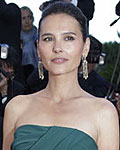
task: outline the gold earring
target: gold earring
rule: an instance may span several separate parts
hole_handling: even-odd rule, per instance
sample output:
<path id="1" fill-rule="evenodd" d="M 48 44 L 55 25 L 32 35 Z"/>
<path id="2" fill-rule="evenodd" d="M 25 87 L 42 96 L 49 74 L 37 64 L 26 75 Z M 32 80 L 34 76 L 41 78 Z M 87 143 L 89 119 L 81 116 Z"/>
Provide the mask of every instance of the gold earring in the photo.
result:
<path id="1" fill-rule="evenodd" d="M 86 56 L 83 56 L 82 59 L 82 64 L 83 74 L 83 78 L 86 79 L 88 78 L 88 72 L 87 63 Z"/>
<path id="2" fill-rule="evenodd" d="M 43 65 L 39 57 L 38 60 L 38 69 L 39 77 L 42 81 L 44 78 L 43 69 Z"/>

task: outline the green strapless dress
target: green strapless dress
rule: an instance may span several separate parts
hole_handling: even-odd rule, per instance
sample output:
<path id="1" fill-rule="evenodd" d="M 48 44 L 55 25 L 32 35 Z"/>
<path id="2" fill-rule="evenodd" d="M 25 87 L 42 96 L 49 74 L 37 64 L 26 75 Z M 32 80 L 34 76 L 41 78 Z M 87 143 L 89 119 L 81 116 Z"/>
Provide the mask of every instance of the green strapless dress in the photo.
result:
<path id="1" fill-rule="evenodd" d="M 97 150 L 98 148 L 95 142 L 92 137 L 82 131 L 72 128 L 56 126 L 48 126 L 30 125 L 22 125 L 24 126 L 20 126 L 16 131 L 14 136 L 14 140 L 11 146 L 11 150 Z"/>

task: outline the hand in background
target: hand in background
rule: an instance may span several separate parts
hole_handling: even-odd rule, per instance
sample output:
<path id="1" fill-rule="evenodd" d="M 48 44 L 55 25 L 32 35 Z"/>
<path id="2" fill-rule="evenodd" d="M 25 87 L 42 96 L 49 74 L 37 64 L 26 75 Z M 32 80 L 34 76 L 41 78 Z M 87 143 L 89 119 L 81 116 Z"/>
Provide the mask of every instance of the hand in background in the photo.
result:
<path id="1" fill-rule="evenodd" d="M 1 96 L 7 95 L 7 80 L 8 80 L 1 72 L 0 74 L 1 78 L 2 78 L 0 82 L 0 93 L 3 95 Z"/>

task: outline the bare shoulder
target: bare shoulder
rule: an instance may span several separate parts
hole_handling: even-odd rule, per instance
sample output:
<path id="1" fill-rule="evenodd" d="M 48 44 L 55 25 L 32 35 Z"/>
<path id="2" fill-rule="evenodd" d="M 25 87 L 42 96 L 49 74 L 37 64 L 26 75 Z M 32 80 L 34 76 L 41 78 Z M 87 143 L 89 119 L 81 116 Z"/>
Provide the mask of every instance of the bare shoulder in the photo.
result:
<path id="1" fill-rule="evenodd" d="M 98 119 L 99 117 L 99 121 L 105 119 L 106 120 L 107 118 L 107 121 L 109 117 L 111 121 L 111 116 L 113 118 L 117 118 L 118 116 L 117 110 L 115 106 L 108 100 L 104 98 L 100 98 L 96 97 L 92 96 L 94 97 L 90 97 L 89 100 L 92 101 L 93 109 L 97 116 Z"/>
<path id="2" fill-rule="evenodd" d="M 116 107 L 112 104 L 113 103 L 108 100 L 103 98 L 95 98 L 96 102 L 95 102 L 99 111 L 98 111 L 100 116 L 100 113 L 102 115 L 103 113 L 105 118 L 105 115 L 111 115 L 109 116 L 114 115 L 112 116 L 116 115 L 115 116 L 117 115 L 117 111 Z"/>
<path id="3" fill-rule="evenodd" d="M 9 149 L 10 149 L 11 142 L 13 141 L 14 137 L 14 133 L 16 126 L 17 121 L 21 113 L 25 111 L 24 110 L 27 105 L 26 105 L 28 102 L 27 97 L 29 96 L 24 96 L 24 95 L 22 96 L 17 96 L 10 100 L 10 102 L 6 105 L 4 117 L 4 121 L 3 136 L 4 134 L 3 139 L 3 148 L 4 150 Z"/>
<path id="4" fill-rule="evenodd" d="M 86 100 L 89 105 L 89 106 L 93 107 L 93 110 L 96 111 L 97 115 L 99 113 L 100 114 L 101 113 L 105 113 L 105 112 L 109 114 L 110 112 L 113 113 L 113 112 L 116 113 L 116 109 L 114 105 L 112 104 L 113 103 L 108 100 L 104 98 L 99 98 L 92 95 L 88 93 L 83 94 L 85 95 L 84 99 L 86 99 Z"/>
<path id="5" fill-rule="evenodd" d="M 10 120 L 11 118 L 13 123 L 14 121 L 14 124 L 17 120 L 17 119 L 21 112 L 23 112 L 25 108 L 26 107 L 28 102 L 28 98 L 27 97 L 29 96 L 23 95 L 19 95 L 21 96 L 17 96 L 10 100 L 6 106 L 5 109 L 5 119 Z"/>
<path id="6" fill-rule="evenodd" d="M 98 124 L 99 127 L 101 124 L 102 128 L 105 124 L 110 124 L 112 122 L 117 123 L 118 119 L 118 113 L 116 107 L 108 100 L 104 98 L 100 98 L 89 95 L 87 95 L 88 99 L 89 106 L 93 108 L 91 109 L 94 110 L 90 113 L 95 114 L 96 121 Z"/>
<path id="7" fill-rule="evenodd" d="M 101 127 L 102 125 L 102 130 L 103 130 L 105 125 L 108 125 L 108 127 L 113 124 L 113 126 L 116 125 L 118 125 L 118 113 L 116 108 L 112 103 L 111 101 L 110 103 L 110 101 L 106 99 L 101 99 L 101 98 L 99 99 L 98 97 L 97 101 L 100 101 L 96 103 L 98 103 L 98 122 Z"/>
<path id="8" fill-rule="evenodd" d="M 101 149 L 108 149 L 112 148 L 113 150 L 117 150 L 119 146 L 118 147 L 119 143 L 118 145 L 119 137 L 119 125 L 117 109 L 116 108 L 109 100 L 101 98 L 96 98 L 95 102 L 97 107 L 96 120 L 98 132 L 98 147 Z"/>
<path id="9" fill-rule="evenodd" d="M 18 115 L 22 115 L 20 114 L 25 112 L 23 111 L 26 111 L 28 107 L 34 103 L 36 100 L 37 102 L 38 97 L 40 97 L 40 93 L 42 92 L 37 92 L 37 93 L 25 95 L 21 95 L 17 96 L 10 100 L 10 101 L 7 105 L 5 109 L 5 112 L 12 113 L 16 114 L 16 116 Z"/>
<path id="10" fill-rule="evenodd" d="M 6 106 L 5 111 L 6 111 L 13 110 L 11 111 L 23 109 L 24 107 L 28 102 L 29 96 L 27 95 L 20 95 L 18 96 L 17 96 L 10 100 L 8 104 Z"/>

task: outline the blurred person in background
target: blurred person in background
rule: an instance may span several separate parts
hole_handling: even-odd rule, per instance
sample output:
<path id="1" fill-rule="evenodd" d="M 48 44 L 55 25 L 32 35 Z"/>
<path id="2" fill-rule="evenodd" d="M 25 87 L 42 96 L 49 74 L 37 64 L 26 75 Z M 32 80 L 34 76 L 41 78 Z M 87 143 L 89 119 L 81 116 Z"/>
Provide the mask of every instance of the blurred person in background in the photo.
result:
<path id="1" fill-rule="evenodd" d="M 32 71 L 36 68 L 38 67 L 37 61 L 38 63 L 38 58 L 36 46 L 37 34 L 37 30 L 36 26 L 33 25 L 34 20 L 33 13 L 29 7 L 25 6 L 23 6 L 22 8 L 21 6 L 21 10 L 22 26 L 21 33 L 22 49 L 22 66 L 26 68 L 27 69 L 28 67 L 28 70 L 26 72 L 28 76 L 29 76 Z"/>
<path id="2" fill-rule="evenodd" d="M 77 7 L 81 9 L 84 15 L 86 16 L 87 20 L 88 30 L 89 28 L 89 21 L 93 19 L 95 10 L 95 4 L 94 0 L 77 0 L 78 4 L 77 2 Z"/>
<path id="3" fill-rule="evenodd" d="M 20 58 L 19 54 L 15 48 L 6 44 L 0 44 L 0 58 L 1 62 L 0 73 L 0 122 L 0 133 L 1 141 L 0 141 L 2 144 L 2 121 L 4 117 L 4 110 L 6 106 L 7 103 L 14 97 L 21 94 L 25 94 L 25 88 L 23 84 L 17 79 L 16 73 L 17 69 L 19 69 L 21 65 L 21 56 Z"/>
<path id="4" fill-rule="evenodd" d="M 20 44 L 20 39 L 21 23 L 21 15 L 20 8 L 14 3 L 7 4 L 5 1 L 6 0 L 0 0 L 0 43 L 4 43 L 10 45 L 8 46 L 12 46 L 15 47 L 16 51 L 20 53 L 21 55 Z"/>
<path id="5" fill-rule="evenodd" d="M 120 19 L 120 1 L 116 4 L 115 11 L 116 15 L 118 15 Z"/>
<path id="6" fill-rule="evenodd" d="M 0 75 L 1 79 L 1 94 L 2 104 L 6 105 L 7 102 L 13 97 L 20 94 L 24 94 L 25 89 L 24 85 L 20 82 L 19 81 L 17 78 L 16 73 L 17 73 L 17 69 L 19 69 L 21 64 L 21 57 L 19 57 L 19 55 L 14 47 L 10 46 L 6 44 L 0 44 L 0 55 L 1 65 L 0 69 L 1 77 Z M 4 99 L 5 96 L 6 98 L 6 100 L 2 100 Z M 2 83 L 3 81 L 3 85 Z M 5 91 L 6 89 L 6 93 Z M 8 84 L 5 84 L 6 83 Z"/>
<path id="7" fill-rule="evenodd" d="M 20 39 L 21 25 L 21 12 L 19 6 L 14 3 L 10 3 L 8 4 L 4 1 L 6 0 L 0 0 L 0 51 L 1 49 L 1 44 L 2 46 L 5 44 L 9 45 L 9 47 L 13 47 L 15 50 L 17 54 L 20 59 L 20 67 L 18 68 L 16 68 L 16 79 L 20 84 L 20 85 L 24 83 L 23 76 L 24 76 L 22 72 L 21 62 L 22 52 L 20 47 L 21 43 Z M 6 75 L 9 75 L 4 71 L 3 70 L 3 64 L 4 64 L 0 57 L 0 60 L 0 96 L 0 149 L 2 149 L 2 123 L 4 111 L 4 106 L 5 108 L 6 103 L 12 96 L 11 91 L 8 95 L 8 82 L 10 82 L 10 81 Z M 9 98 L 6 96 L 10 95 L 9 96 Z M 16 59 L 15 57 L 14 59 Z M 4 72 L 4 74 L 2 73 Z M 10 49 L 11 51 L 11 48 Z M 10 87 L 9 89 L 10 90 Z"/>
<path id="8" fill-rule="evenodd" d="M 82 75 L 83 73 L 82 71 L 81 73 L 82 67 L 79 69 L 78 80 L 80 85 L 84 90 L 93 95 L 97 97 L 101 97 L 105 98 L 105 97 L 107 94 L 108 90 L 110 86 L 110 82 L 106 79 L 96 72 L 96 68 L 100 63 L 104 64 L 104 60 L 102 59 L 104 59 L 102 55 L 103 55 L 102 50 L 102 43 L 97 39 L 93 36 L 91 35 L 89 35 L 90 41 L 91 41 L 90 46 L 90 48 L 87 59 L 88 63 L 88 78 L 85 80 Z"/>
<path id="9" fill-rule="evenodd" d="M 37 29 L 35 25 L 34 27 L 33 21 L 34 23 L 34 18 L 33 13 L 30 8 L 26 7 L 28 6 L 25 6 L 21 7 L 22 27 L 21 33 L 22 49 L 22 64 L 26 80 L 27 87 L 28 89 L 28 94 L 36 92 L 44 88 L 45 88 L 48 78 L 46 70 L 45 72 L 45 78 L 43 80 L 39 79 L 38 68 L 38 58 L 36 45 L 37 35 Z"/>
<path id="10" fill-rule="evenodd" d="M 86 17 L 87 19 L 87 23 L 89 29 L 89 21 L 92 20 L 92 19 L 94 15 L 95 8 L 95 4 L 94 0 L 64 0 L 64 1 L 73 3 L 74 5 L 81 9 L 81 10 Z"/>
<path id="11" fill-rule="evenodd" d="M 21 12 L 19 6 L 14 3 L 10 3 L 8 4 L 4 1 L 6 0 L 0 0 L 0 43 L 3 44 L 8 44 L 10 46 L 14 47 L 18 54 L 21 60 L 22 57 L 21 44 L 20 36 L 21 28 Z M 24 84 L 24 82 L 23 78 L 24 78 L 22 66 L 18 68 L 16 71 L 17 80 L 23 84 Z"/>

